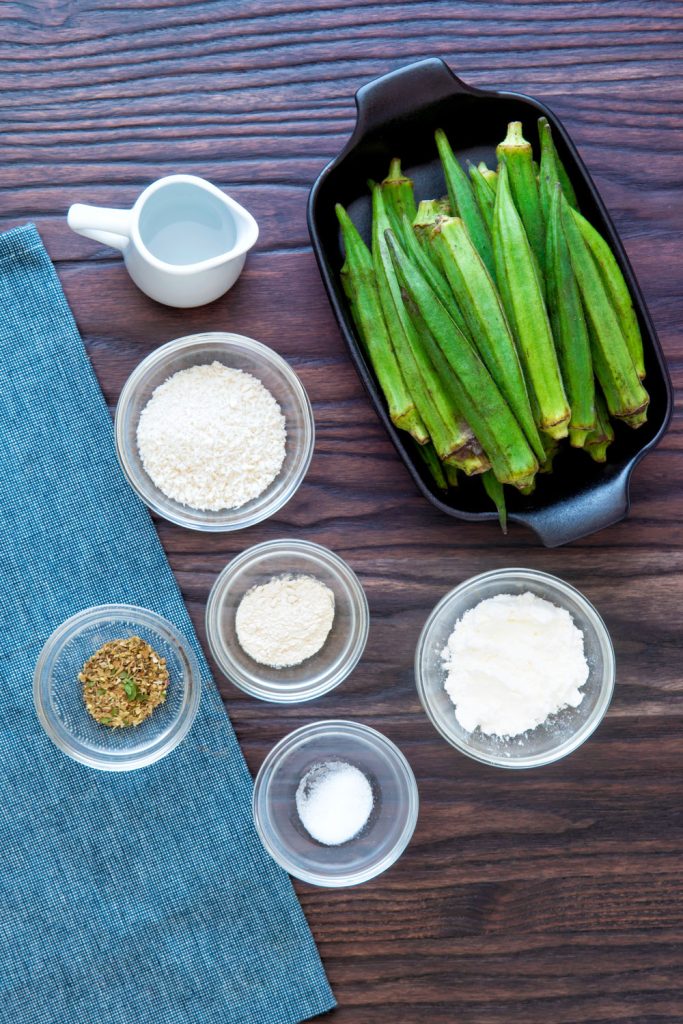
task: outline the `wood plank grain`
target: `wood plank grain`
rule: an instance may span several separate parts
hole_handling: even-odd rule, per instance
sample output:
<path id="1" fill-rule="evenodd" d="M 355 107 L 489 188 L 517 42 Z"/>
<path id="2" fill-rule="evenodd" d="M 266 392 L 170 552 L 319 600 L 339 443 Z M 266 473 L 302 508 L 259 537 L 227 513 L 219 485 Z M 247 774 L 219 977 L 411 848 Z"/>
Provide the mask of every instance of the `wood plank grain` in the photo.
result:
<path id="1" fill-rule="evenodd" d="M 313 401 L 318 435 L 312 467 L 300 491 L 275 518 L 239 535 L 197 535 L 158 521 L 158 529 L 201 639 L 207 591 L 228 559 L 254 542 L 282 536 L 310 537 L 337 550 L 356 569 L 368 593 L 373 626 L 359 669 L 336 691 L 313 704 L 281 708 L 256 702 L 216 676 L 253 772 L 275 741 L 300 724 L 331 717 L 357 718 L 382 730 L 402 747 L 416 772 L 421 795 L 420 821 L 408 852 L 385 876 L 355 890 L 329 892 L 296 883 L 339 1001 L 334 1024 L 607 1024 L 650 1024 L 683 1021 L 682 753 L 683 455 L 682 203 L 683 151 L 683 11 L 679 3 L 638 0 L 503 0 L 452 4 L 443 0 L 256 0 L 248 5 L 208 0 L 11 0 L 0 5 L 0 106 L 4 131 L 0 179 L 0 229 L 35 218 L 57 268 L 111 408 L 136 363 L 164 340 L 201 330 L 233 330 L 259 338 L 283 354 L 300 375 Z M 504 539 L 494 524 L 455 523 L 423 501 L 393 451 L 347 358 L 308 246 L 304 209 L 310 182 L 346 141 L 354 123 L 353 93 L 364 81 L 414 59 L 439 54 L 472 85 L 526 91 L 547 102 L 565 122 L 615 218 L 658 328 L 677 391 L 674 421 L 662 445 L 635 470 L 629 520 L 561 550 L 546 551 L 521 527 Z M 619 682 L 605 723 L 586 745 L 562 763 L 520 774 L 487 769 L 460 756 L 439 739 L 420 710 L 411 670 L 415 643 L 431 607 L 455 583 L 483 570 L 521 564 L 551 572 L 581 588 L 602 612 L 615 641 Z M 131 286 L 117 254 L 68 232 L 63 216 L 72 200 L 127 207 L 150 179 L 177 170 L 215 179 L 255 213 L 262 228 L 258 246 L 232 293 L 205 309 L 178 312 L 153 303 Z"/>

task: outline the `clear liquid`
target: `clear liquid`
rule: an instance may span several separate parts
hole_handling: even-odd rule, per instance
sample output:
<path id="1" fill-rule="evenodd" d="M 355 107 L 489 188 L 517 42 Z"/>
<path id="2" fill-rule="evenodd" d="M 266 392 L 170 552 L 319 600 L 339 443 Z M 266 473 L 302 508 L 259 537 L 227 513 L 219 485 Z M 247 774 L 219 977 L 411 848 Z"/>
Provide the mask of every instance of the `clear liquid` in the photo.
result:
<path id="1" fill-rule="evenodd" d="M 152 255 L 163 262 L 173 265 L 189 265 L 223 255 L 234 247 L 236 236 L 236 227 L 230 210 L 220 198 L 191 183 L 174 182 L 159 189 L 146 201 L 140 217 L 140 232 L 143 243 Z"/>

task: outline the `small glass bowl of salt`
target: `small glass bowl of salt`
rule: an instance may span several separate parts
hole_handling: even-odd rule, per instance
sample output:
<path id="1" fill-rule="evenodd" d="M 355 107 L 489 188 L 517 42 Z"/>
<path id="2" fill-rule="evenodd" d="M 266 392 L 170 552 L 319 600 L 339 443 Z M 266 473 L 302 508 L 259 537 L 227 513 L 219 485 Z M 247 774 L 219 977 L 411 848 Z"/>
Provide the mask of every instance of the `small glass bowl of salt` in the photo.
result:
<path id="1" fill-rule="evenodd" d="M 254 822 L 265 849 L 289 874 L 315 885 L 327 887 L 348 887 L 370 880 L 394 864 L 409 843 L 417 821 L 419 800 L 416 781 L 406 758 L 394 744 L 375 729 L 351 721 L 331 720 L 311 724 L 289 734 L 269 752 L 256 778 L 253 800 Z"/>

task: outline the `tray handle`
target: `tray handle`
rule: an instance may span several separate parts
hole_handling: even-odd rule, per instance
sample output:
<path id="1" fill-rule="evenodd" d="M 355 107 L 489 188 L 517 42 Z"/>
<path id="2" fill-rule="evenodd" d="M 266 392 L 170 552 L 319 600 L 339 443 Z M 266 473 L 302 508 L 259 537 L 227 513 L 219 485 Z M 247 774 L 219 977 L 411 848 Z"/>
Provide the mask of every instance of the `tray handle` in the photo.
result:
<path id="1" fill-rule="evenodd" d="M 479 95 L 482 91 L 469 86 L 460 80 L 440 58 L 428 58 L 392 71 L 360 87 L 355 96 L 357 111 L 357 122 L 350 142 L 378 130 L 390 119 L 415 114 L 420 108 L 458 94 Z"/>
<path id="2" fill-rule="evenodd" d="M 559 501 L 547 508 L 527 512 L 514 513 L 511 518 L 526 525 L 534 531 L 545 546 L 551 548 L 570 543 L 583 537 L 606 528 L 623 519 L 628 512 L 630 505 L 629 486 L 632 464 L 619 469 L 613 476 L 603 479 L 597 487 L 588 489 L 563 501 Z"/>

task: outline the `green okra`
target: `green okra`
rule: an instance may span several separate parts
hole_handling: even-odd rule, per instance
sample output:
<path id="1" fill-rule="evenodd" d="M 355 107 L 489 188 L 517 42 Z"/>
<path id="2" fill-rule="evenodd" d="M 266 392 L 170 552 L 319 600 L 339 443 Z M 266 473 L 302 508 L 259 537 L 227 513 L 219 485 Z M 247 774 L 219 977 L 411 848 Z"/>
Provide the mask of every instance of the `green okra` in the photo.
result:
<path id="1" fill-rule="evenodd" d="M 538 468 L 538 463 L 519 425 L 497 386 L 473 346 L 457 327 L 447 309 L 440 302 L 421 273 L 411 265 L 391 230 L 387 238 L 402 289 L 419 311 L 445 359 L 451 368 L 458 388 L 457 399 L 458 406 L 484 450 L 499 481 L 523 487 L 530 482 Z"/>
<path id="2" fill-rule="evenodd" d="M 600 233 L 577 210 L 572 210 L 572 215 L 597 265 L 618 319 L 638 375 L 641 380 L 645 379 L 644 351 L 642 338 L 630 291 L 610 246 Z"/>
<path id="3" fill-rule="evenodd" d="M 634 428 L 646 422 L 649 397 L 640 380 L 619 321 L 597 265 L 563 194 L 559 192 L 562 224 L 590 332 L 592 357 L 596 375 L 606 399 L 610 415 L 625 421 Z"/>
<path id="4" fill-rule="evenodd" d="M 428 239 L 429 234 L 434 223 L 438 217 L 450 215 L 450 204 L 448 200 L 440 199 L 432 199 L 428 200 L 421 200 L 412 224 L 413 230 L 420 243 L 429 250 Z"/>
<path id="5" fill-rule="evenodd" d="M 511 193 L 540 272 L 542 282 L 545 268 L 545 232 L 537 179 L 533 164 L 532 146 L 523 136 L 522 123 L 517 121 L 509 123 L 506 138 L 497 147 L 497 155 L 500 163 L 506 165 Z"/>
<path id="6" fill-rule="evenodd" d="M 547 226 L 547 244 L 546 255 L 548 310 L 571 413 L 569 428 L 570 444 L 575 447 L 582 447 L 589 433 L 594 429 L 596 422 L 594 377 L 589 335 L 585 320 L 580 293 L 574 274 L 570 255 L 562 225 L 560 208 L 561 186 L 556 183 Z"/>
<path id="7" fill-rule="evenodd" d="M 419 310 L 403 286 L 401 292 L 405 308 L 433 367 L 438 370 L 440 380 L 455 412 L 462 440 L 461 447 L 444 461 L 447 477 L 449 468 L 459 469 L 468 476 L 480 474 L 490 469 L 490 463 L 472 429 L 463 416 L 458 404 L 459 383 L 436 341 L 429 330 Z"/>
<path id="8" fill-rule="evenodd" d="M 488 167 L 484 161 L 480 161 L 478 168 L 484 178 L 495 193 L 498 175 L 496 171 Z"/>
<path id="9" fill-rule="evenodd" d="M 460 330 L 468 337 L 468 330 L 464 317 L 455 300 L 439 259 L 434 257 L 434 253 L 428 241 L 429 235 L 437 218 L 442 215 L 440 206 L 441 200 L 422 202 L 410 231 L 406 230 L 398 237 L 411 260 L 421 271 L 443 304 L 447 307 Z"/>
<path id="10" fill-rule="evenodd" d="M 382 311 L 371 254 L 344 208 L 338 203 L 335 210 L 340 226 L 345 250 L 345 260 L 341 270 L 342 285 L 351 305 L 351 309 L 364 347 L 386 400 L 391 420 L 396 426 L 409 432 L 418 443 L 425 443 L 430 438 L 407 387 L 396 359 Z"/>
<path id="11" fill-rule="evenodd" d="M 552 189 L 555 179 L 559 181 L 567 201 L 573 208 L 578 209 L 578 203 L 574 189 L 566 170 L 557 152 L 554 142 L 551 125 L 546 117 L 542 116 L 538 120 L 539 141 L 541 149 L 540 179 L 548 178 Z M 551 195 L 549 192 L 545 197 L 544 214 L 546 207 L 549 211 Z"/>
<path id="12" fill-rule="evenodd" d="M 517 343 L 531 402 L 538 412 L 538 427 L 553 438 L 567 437 L 570 413 L 546 308 L 540 288 L 533 255 L 520 217 L 513 201 L 509 183 L 507 165 L 501 164 L 496 196 L 493 239 L 497 270 L 496 278 L 508 319 Z"/>
<path id="13" fill-rule="evenodd" d="M 393 229 L 399 238 L 403 238 L 404 234 L 407 230 L 404 219 L 411 225 L 416 213 L 416 206 L 413 180 L 403 174 L 400 158 L 393 158 L 390 163 L 389 171 L 384 180 L 380 183 L 386 210 Z"/>
<path id="14" fill-rule="evenodd" d="M 445 391 L 438 373 L 426 352 L 404 306 L 395 268 L 388 249 L 385 235 L 390 227 L 380 186 L 376 186 L 373 191 L 372 256 L 381 307 L 401 373 L 421 419 L 425 425 L 439 458 L 446 459 L 456 454 L 470 439 L 461 426 L 457 412 Z"/>
<path id="15" fill-rule="evenodd" d="M 483 261 L 473 244 L 463 221 L 459 218 L 442 218 L 437 220 L 432 233 L 432 243 L 440 256 L 442 267 L 448 279 L 480 356 L 523 430 L 532 449 L 540 460 L 543 456 L 543 445 L 535 423 L 522 368 L 512 332 L 508 323 L 499 294 Z"/>
<path id="16" fill-rule="evenodd" d="M 487 494 L 494 504 L 498 513 L 499 522 L 503 534 L 507 536 L 507 511 L 503 484 L 500 483 L 493 472 L 490 471 L 482 475 L 481 479 Z"/>
<path id="17" fill-rule="evenodd" d="M 462 218 L 466 225 L 473 241 L 491 275 L 495 276 L 495 269 L 491 237 L 484 218 L 477 203 L 473 189 L 468 176 L 455 156 L 444 132 L 439 128 L 435 134 L 435 138 L 447 187 L 452 213 Z"/>
<path id="18" fill-rule="evenodd" d="M 449 487 L 453 488 L 459 486 L 458 472 L 458 468 L 454 465 L 450 463 L 444 463 L 444 471 Z"/>
<path id="19" fill-rule="evenodd" d="M 448 490 L 449 484 L 446 475 L 444 466 L 440 460 L 433 445 L 430 442 L 425 445 L 415 445 L 414 447 L 419 459 L 424 465 L 435 484 L 438 489 L 444 492 Z"/>
<path id="20" fill-rule="evenodd" d="M 493 213 L 495 201 L 495 190 L 485 178 L 478 166 L 468 162 L 468 167 L 470 178 L 477 203 L 490 234 L 492 230 L 493 220 Z"/>
<path id="21" fill-rule="evenodd" d="M 594 461 L 601 463 L 606 461 L 608 447 L 614 441 L 615 435 L 614 429 L 609 417 L 608 409 L 602 394 L 598 391 L 596 395 L 596 428 L 588 435 L 584 447 Z"/>

